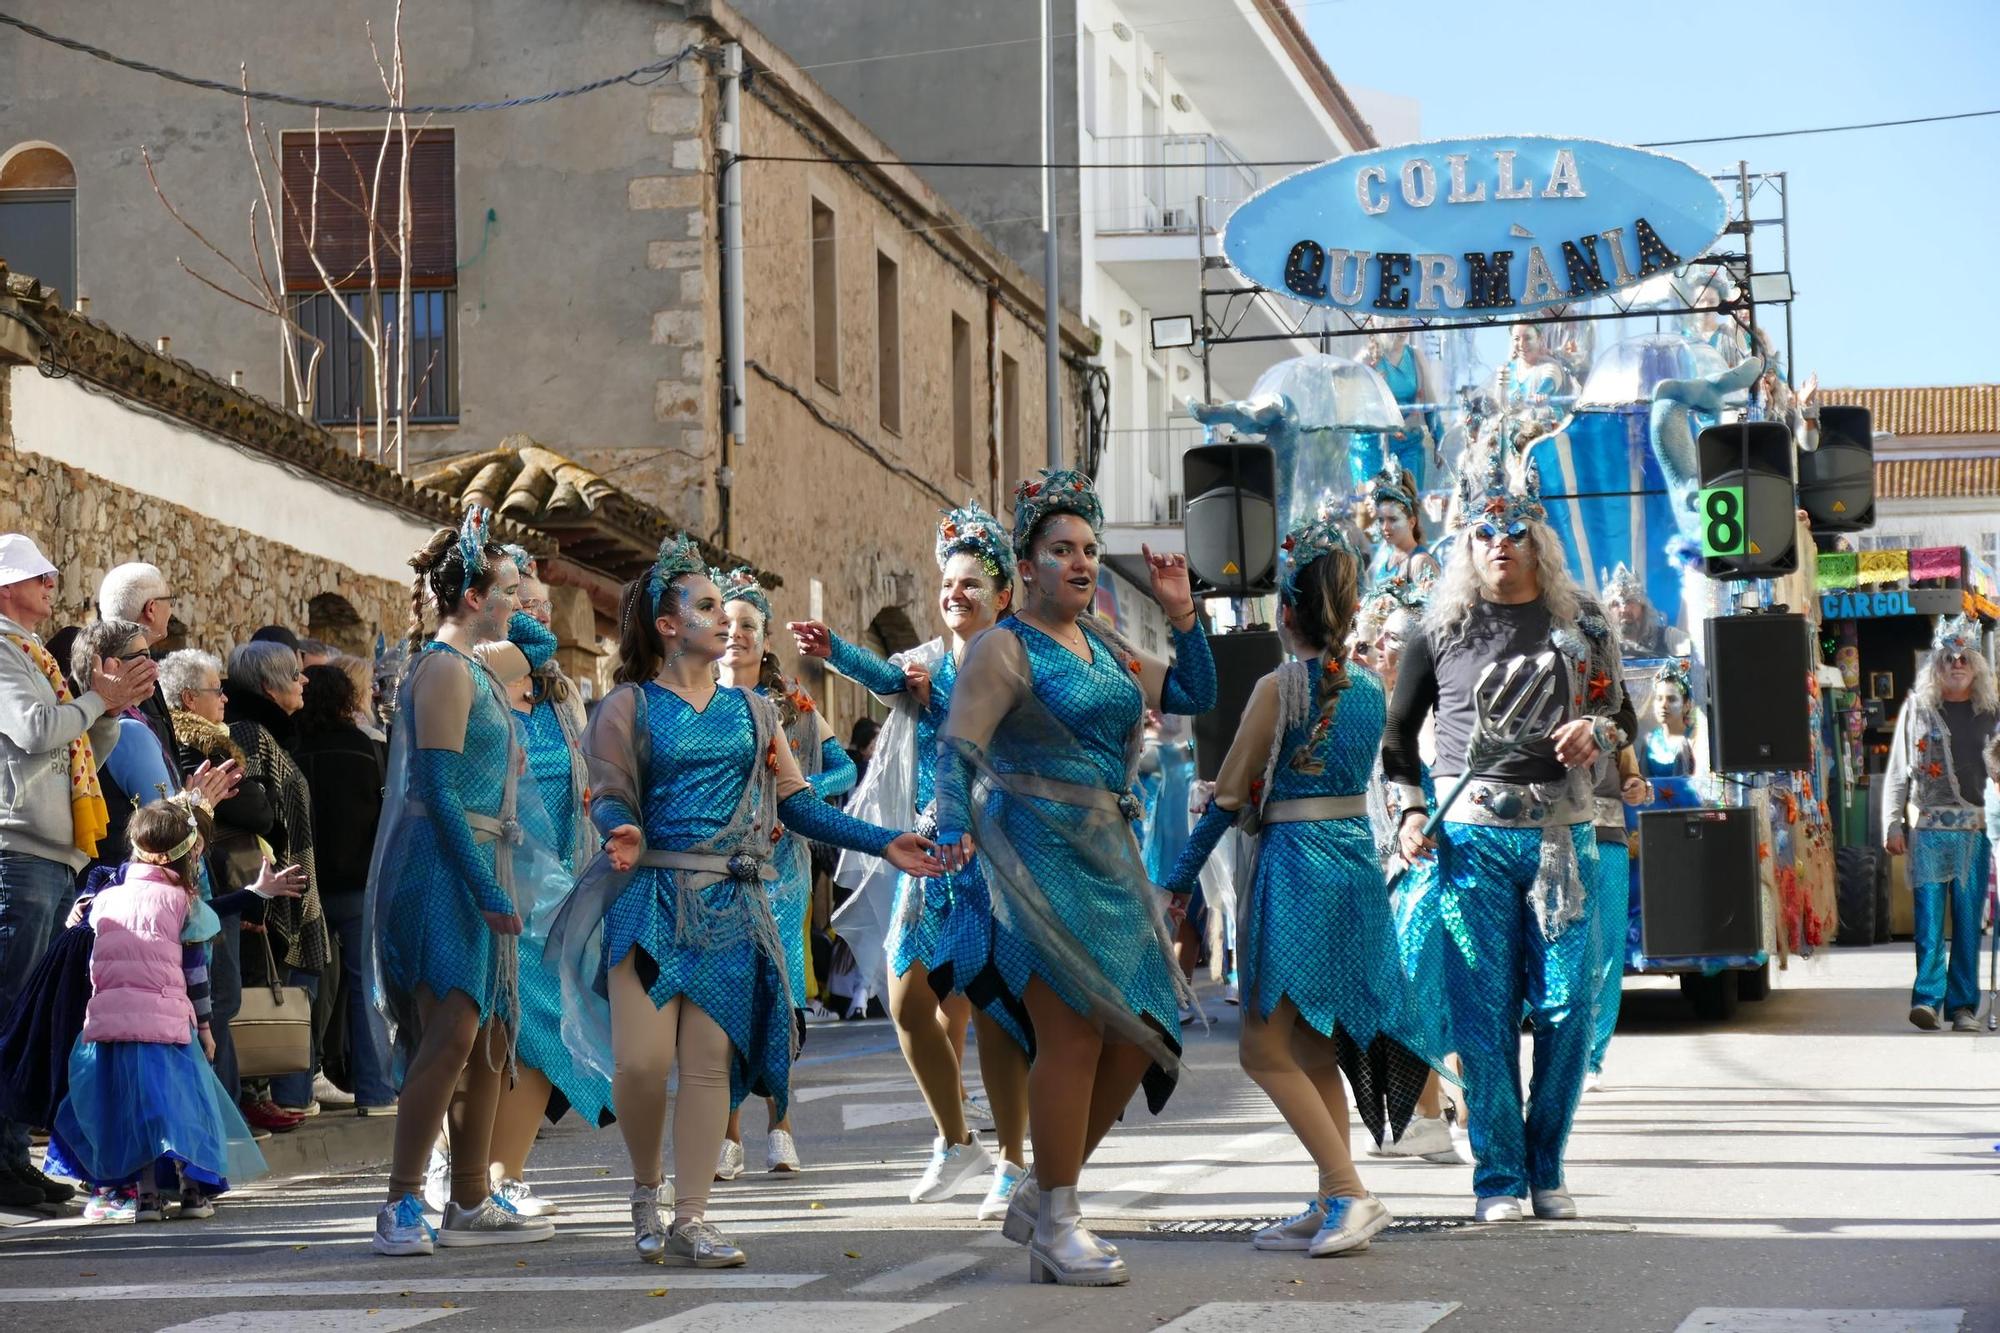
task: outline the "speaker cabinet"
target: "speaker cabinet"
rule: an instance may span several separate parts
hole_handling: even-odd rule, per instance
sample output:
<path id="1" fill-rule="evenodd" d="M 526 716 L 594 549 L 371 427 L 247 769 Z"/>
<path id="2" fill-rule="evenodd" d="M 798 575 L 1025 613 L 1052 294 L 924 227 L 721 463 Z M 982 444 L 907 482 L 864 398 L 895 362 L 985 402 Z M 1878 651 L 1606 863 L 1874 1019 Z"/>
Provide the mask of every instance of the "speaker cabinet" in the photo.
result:
<path id="1" fill-rule="evenodd" d="M 1872 413 L 1867 407 L 1830 405 L 1820 408 L 1819 448 L 1798 454 L 1800 508 L 1806 509 L 1814 533 L 1850 533 L 1873 527 L 1875 519 L 1875 499 Z"/>
<path id="2" fill-rule="evenodd" d="M 1710 618 L 1705 622 L 1710 750 L 1713 770 L 1723 773 L 1799 771 L 1810 767 L 1810 725 L 1807 683 L 1810 666 L 1810 630 L 1805 617 L 1794 614 L 1748 614 Z"/>
<path id="3" fill-rule="evenodd" d="M 1757 872 L 1754 812 L 1749 808 L 1702 808 L 1642 812 L 1639 816 L 1640 848 L 1639 877 L 1643 953 L 1650 958 L 1755 954 L 1761 946 L 1760 896 Z"/>
<path id="4" fill-rule="evenodd" d="M 1735 550 L 1741 534 L 1742 555 L 1703 557 L 1704 571 L 1712 578 L 1727 580 L 1774 577 L 1795 572 L 1798 567 L 1796 501 L 1793 458 L 1796 452 L 1790 430 L 1782 422 L 1762 421 L 1710 426 L 1697 439 L 1699 479 L 1701 488 L 1740 487 L 1741 511 L 1727 494 L 1710 497 L 1717 509 L 1700 515 L 1706 531 L 1715 534 L 1715 546 Z"/>
<path id="5" fill-rule="evenodd" d="M 1268 595 L 1276 590 L 1277 535 L 1275 453 L 1269 445 L 1232 443 L 1189 448 L 1183 456 L 1183 521 L 1186 557 L 1198 591 L 1233 597 Z"/>
<path id="6" fill-rule="evenodd" d="M 1219 687 L 1217 707 L 1193 718 L 1198 776 L 1205 781 L 1214 781 L 1235 736 L 1256 681 L 1276 668 L 1283 661 L 1283 650 L 1277 632 L 1251 630 L 1210 636 L 1209 645 L 1216 667 Z"/>

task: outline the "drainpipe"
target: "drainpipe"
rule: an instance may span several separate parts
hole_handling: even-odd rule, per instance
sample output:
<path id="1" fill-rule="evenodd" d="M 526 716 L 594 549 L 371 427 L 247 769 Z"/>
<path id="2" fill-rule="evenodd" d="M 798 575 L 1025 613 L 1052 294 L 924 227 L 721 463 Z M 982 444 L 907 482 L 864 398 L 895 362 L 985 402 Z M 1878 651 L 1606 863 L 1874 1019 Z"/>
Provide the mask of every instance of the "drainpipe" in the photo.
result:
<path id="1" fill-rule="evenodd" d="M 996 514 L 1000 513 L 1000 489 L 1004 475 L 1001 457 L 1003 443 L 999 335 L 1000 300 L 997 285 L 989 280 L 987 285 L 986 324 L 989 445 L 989 508 Z"/>
<path id="2" fill-rule="evenodd" d="M 747 432 L 743 252 L 741 133 L 741 84 L 743 76 L 743 52 L 740 43 L 726 43 L 721 64 L 721 106 L 716 129 L 716 148 L 720 158 L 722 274 L 723 297 L 720 307 L 725 382 L 722 404 L 722 438 L 717 480 L 720 509 L 719 544 L 728 549 L 731 539 L 732 454 Z"/>

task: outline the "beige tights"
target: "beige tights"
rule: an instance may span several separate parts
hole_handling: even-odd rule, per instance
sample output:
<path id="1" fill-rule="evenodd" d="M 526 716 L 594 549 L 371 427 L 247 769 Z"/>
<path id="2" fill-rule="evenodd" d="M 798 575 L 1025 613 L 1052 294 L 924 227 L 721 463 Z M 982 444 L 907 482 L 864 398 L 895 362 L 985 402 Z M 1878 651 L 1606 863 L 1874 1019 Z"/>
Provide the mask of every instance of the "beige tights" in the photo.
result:
<path id="1" fill-rule="evenodd" d="M 1268 1020 L 1259 1020 L 1247 1005 L 1242 1015 L 1239 1050 L 1243 1070 L 1261 1087 L 1297 1136 L 1318 1168 L 1320 1196 L 1364 1197 L 1368 1194 L 1355 1169 L 1349 1146 L 1349 1109 L 1333 1042 L 1302 1022 L 1289 998 L 1281 1001 Z"/>
<path id="2" fill-rule="evenodd" d="M 729 1110 L 731 1044 L 726 1034 L 708 1014 L 681 995 L 658 1008 L 637 975 L 635 952 L 627 956 L 609 975 L 614 1071 L 612 1094 L 619 1127 L 626 1141 L 636 1186 L 657 1186 L 661 1180 L 668 1072 L 679 1059 L 679 1082 L 673 1117 L 676 1223 L 699 1221 L 704 1217 Z"/>
<path id="3" fill-rule="evenodd" d="M 441 1120 L 445 1123 L 452 1165 L 451 1196 L 461 1207 L 474 1207 L 492 1191 L 487 1172 L 495 1114 L 503 1081 L 503 1071 L 490 1067 L 488 1037 L 495 1052 L 501 1048 L 504 1029 L 494 1022 L 481 1027 L 476 1006 L 463 992 L 454 990 L 441 1001 L 426 988 L 418 992 L 419 1032 L 416 1051 L 409 1063 L 400 1095 L 389 1188 L 390 1202 L 422 1191 L 425 1166 Z"/>
<path id="4" fill-rule="evenodd" d="M 526 1161 L 546 1113 L 552 1089 L 549 1079 L 539 1070 L 520 1065 L 514 1084 L 501 1093 L 492 1133 L 492 1157 L 500 1179 L 523 1179 Z"/>

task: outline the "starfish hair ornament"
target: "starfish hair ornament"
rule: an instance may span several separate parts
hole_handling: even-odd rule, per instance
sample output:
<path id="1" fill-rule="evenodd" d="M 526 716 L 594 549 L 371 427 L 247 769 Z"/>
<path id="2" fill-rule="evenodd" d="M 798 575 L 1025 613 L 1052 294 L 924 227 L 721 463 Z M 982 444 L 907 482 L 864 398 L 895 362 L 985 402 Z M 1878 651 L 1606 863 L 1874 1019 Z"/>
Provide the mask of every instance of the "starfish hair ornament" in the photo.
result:
<path id="1" fill-rule="evenodd" d="M 1487 457 L 1483 468 L 1468 471 L 1460 478 L 1459 497 L 1468 533 L 1490 540 L 1504 533 L 1519 541 L 1528 535 L 1531 525 L 1545 521 L 1545 510 L 1541 502 L 1539 469 L 1531 462 L 1522 463 L 1518 485 L 1509 479 L 1505 451 L 1496 450 Z"/>
<path id="2" fill-rule="evenodd" d="M 504 544 L 501 548 L 512 561 L 523 576 L 535 576 L 537 572 L 536 558 L 523 547 L 515 544 Z"/>
<path id="3" fill-rule="evenodd" d="M 1370 480 L 1371 501 L 1396 503 L 1414 514 L 1416 504 L 1416 486 L 1414 477 L 1396 461 L 1392 459 Z"/>
<path id="4" fill-rule="evenodd" d="M 1690 660 L 1675 657 L 1665 662 L 1655 671 L 1653 679 L 1656 687 L 1670 685 L 1680 690 L 1684 699 L 1693 699 L 1693 688 Z"/>
<path id="5" fill-rule="evenodd" d="M 675 578 L 691 574 L 709 574 L 709 567 L 696 542 L 684 534 L 672 534 L 663 540 L 648 576 L 648 594 L 656 613 L 668 587 Z"/>
<path id="6" fill-rule="evenodd" d="M 1096 529 L 1103 525 L 1102 504 L 1089 478 L 1078 471 L 1041 469 L 1034 478 L 1022 480 L 1016 487 L 1013 500 L 1015 515 L 1013 545 L 1016 556 L 1025 557 L 1032 534 L 1042 519 L 1055 514 L 1074 514 Z"/>
<path id="7" fill-rule="evenodd" d="M 1932 644 L 1932 651 L 1947 655 L 1968 654 L 1979 650 L 1979 633 L 1976 621 L 1967 615 L 1960 614 L 1941 619 L 1934 633 Z"/>
<path id="8" fill-rule="evenodd" d="M 485 551 L 490 542 L 490 528 L 491 510 L 485 507 L 475 505 L 468 507 L 460 529 L 458 547 L 462 563 L 462 575 L 459 593 L 462 597 L 489 568 Z"/>
<path id="9" fill-rule="evenodd" d="M 935 554 L 938 566 L 941 571 L 952 555 L 964 552 L 980 560 L 989 576 L 995 578 L 1003 587 L 1010 582 L 1011 542 L 1003 524 L 973 499 L 962 507 L 946 511 L 937 528 Z"/>
<path id="10" fill-rule="evenodd" d="M 1294 602 L 1298 596 L 1298 577 L 1319 558 L 1340 551 L 1354 558 L 1354 549 L 1339 526 L 1330 507 L 1323 506 L 1315 517 L 1293 528 L 1286 536 L 1281 544 L 1283 567 L 1281 591 L 1286 602 Z"/>
<path id="11" fill-rule="evenodd" d="M 758 580 L 757 573 L 750 567 L 744 564 L 724 573 L 714 573 L 715 580 L 722 589 L 724 603 L 742 601 L 754 606 L 767 624 L 772 614 L 772 608 L 766 592 Z"/>

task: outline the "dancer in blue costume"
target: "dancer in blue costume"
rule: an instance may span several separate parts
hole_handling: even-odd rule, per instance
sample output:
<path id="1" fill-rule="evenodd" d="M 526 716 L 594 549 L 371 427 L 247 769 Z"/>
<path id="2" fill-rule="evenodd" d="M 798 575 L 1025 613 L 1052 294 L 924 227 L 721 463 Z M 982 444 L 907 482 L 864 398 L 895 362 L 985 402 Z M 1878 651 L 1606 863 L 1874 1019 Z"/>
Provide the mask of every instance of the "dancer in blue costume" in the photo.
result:
<path id="1" fill-rule="evenodd" d="M 1378 753 L 1369 794 L 1369 814 L 1376 850 L 1390 882 L 1399 958 L 1415 999 L 1427 1017 L 1423 1050 L 1450 1051 L 1443 972 L 1446 943 L 1435 860 L 1404 862 L 1396 837 L 1402 811 L 1400 789 L 1384 780 Z M 1405 645 L 1418 630 L 1428 593 L 1399 577 L 1390 581 L 1363 604 L 1363 613 L 1378 623 L 1370 660 L 1387 693 L 1393 693 Z M 1465 1162 L 1445 1115 L 1442 1080 L 1434 1070 L 1428 1074 L 1411 1119 L 1401 1132 L 1369 1148 L 1370 1156 L 1413 1157 L 1444 1165 Z M 1435 794 L 1428 762 L 1423 767 L 1422 786 L 1427 814 L 1435 808 Z"/>
<path id="2" fill-rule="evenodd" d="M 1026 1171 L 1028 1037 L 1025 1012 L 990 966 L 993 928 L 990 900 L 976 861 L 939 880 L 916 880 L 873 858 L 843 855 L 837 879 L 855 890 L 834 921 L 855 956 L 857 969 L 872 983 L 887 970 L 887 995 L 900 1046 L 937 1127 L 930 1162 L 910 1192 L 911 1202 L 938 1202 L 950 1198 L 964 1183 L 990 1170 L 991 1183 L 976 1213 L 981 1220 L 1001 1219 Z M 945 722 L 965 647 L 1012 604 L 1010 540 L 998 520 L 974 502 L 946 514 L 937 529 L 938 607 L 948 633 L 886 661 L 838 637 L 817 621 L 791 623 L 800 651 L 867 687 L 890 709 L 867 776 L 848 803 L 849 812 L 868 820 L 933 826 L 938 731 Z M 967 1019 L 977 1025 L 980 1069 L 993 1115 L 999 1155 L 996 1161 L 968 1125 L 962 1079 Z"/>
<path id="3" fill-rule="evenodd" d="M 1691 663 L 1683 659 L 1665 663 L 1655 671 L 1649 705 L 1655 725 L 1646 732 L 1637 752 L 1641 775 L 1647 778 L 1690 777 L 1698 773 L 1698 758 L 1706 749 L 1699 743 L 1703 732 L 1703 716 L 1694 701 Z"/>
<path id="4" fill-rule="evenodd" d="M 479 644 L 501 639 L 517 603 L 520 571 L 488 537 L 485 511 L 474 509 L 459 532 L 443 529 L 410 562 L 417 573 L 412 597 L 411 662 L 399 689 L 386 788 L 365 900 L 367 935 L 375 944 L 373 995 L 389 1021 L 402 1083 L 387 1203 L 378 1216 L 373 1245 L 379 1255 L 429 1254 L 432 1248 L 548 1240 L 554 1231 L 546 1219 L 524 1217 L 490 1192 L 490 1138 L 503 1079 L 512 1075 L 519 1010 L 518 945 L 528 907 L 562 876 L 560 861 L 516 815 L 525 758 L 501 685 L 474 657 Z M 446 1110 L 452 1181 L 441 1229 L 428 1226 L 420 1197 L 425 1161 Z M 439 629 L 426 642 L 422 619 L 427 607 L 440 615 Z"/>
<path id="5" fill-rule="evenodd" d="M 1076 1185 L 1083 1164 L 1143 1080 L 1152 1110 L 1162 1108 L 1179 1073 L 1179 1002 L 1188 992 L 1173 962 L 1165 904 L 1146 879 L 1132 825 L 1139 811 L 1131 790 L 1146 706 L 1195 715 L 1215 705 L 1214 662 L 1197 619 L 1184 557 L 1144 551 L 1154 595 L 1167 615 L 1178 657 L 1172 666 L 1143 656 L 1092 611 L 1099 570 L 1100 501 L 1081 473 L 1045 471 L 1016 490 L 1014 540 L 1021 600 L 1013 614 L 978 639 L 962 665 L 942 737 L 937 784 L 939 835 L 954 870 L 976 853 L 995 900 L 995 966 L 1031 1017 L 1036 1049 L 1028 1087 L 1036 1179 L 1017 1188 L 1003 1230 L 1012 1240 L 1029 1242 L 1031 1280 L 1112 1286 L 1129 1280 L 1122 1257 L 1082 1226 Z M 974 805 L 974 775 L 987 780 L 984 796 Z"/>
<path id="6" fill-rule="evenodd" d="M 1423 1043 L 1423 1015 L 1401 972 L 1389 902 L 1368 821 L 1367 796 L 1385 715 L 1382 680 L 1364 665 L 1348 663 L 1345 645 L 1358 601 L 1359 560 L 1326 511 L 1286 535 L 1279 624 L 1294 658 L 1257 682 L 1217 778 L 1215 794 L 1164 888 L 1185 893 L 1226 829 L 1241 821 L 1252 836 L 1253 869 L 1242 880 L 1239 971 L 1243 1005 L 1239 1058 L 1245 1071 L 1266 1092 L 1311 1156 L 1319 1175 L 1306 1209 L 1255 1234 L 1255 1248 L 1324 1256 L 1363 1250 L 1392 1217 L 1356 1174 L 1348 1142 L 1349 1111 L 1341 1073 L 1352 1081 L 1371 1129 L 1382 1138 L 1379 1076 L 1403 1064 L 1405 1122 L 1427 1071 L 1407 1046 Z"/>
<path id="7" fill-rule="evenodd" d="M 1883 812 L 1886 851 L 1891 855 L 1909 854 L 1915 913 L 1914 934 L 1917 966 L 1908 1019 L 1921 1030 L 1935 1030 L 1946 1017 L 1955 1031 L 1976 1031 L 1979 1002 L 1978 967 L 1987 872 L 1991 854 L 1984 827 L 1983 746 L 2000 720 L 1993 671 L 1978 648 L 1980 630 L 1969 617 L 1955 616 L 1941 620 L 1925 660 L 1899 714 L 1891 744 Z M 1952 930 L 1948 954 L 1943 937 L 1947 916 Z"/>
<path id="8" fill-rule="evenodd" d="M 523 734 L 528 768 L 522 818 L 542 820 L 542 839 L 558 852 L 567 878 L 559 886 L 564 892 L 596 849 L 585 806 L 586 782 L 581 747 L 586 721 L 581 693 L 555 660 L 559 641 L 551 630 L 552 602 L 532 556 L 520 547 L 505 548 L 521 572 L 520 609 L 510 619 L 506 643 L 481 646 L 480 658 L 504 685 Z M 612 1118 L 609 1082 L 586 1062 L 573 1059 L 561 1036 L 561 979 L 543 949 L 561 895 L 527 905 L 520 983 L 521 1015 L 517 1037 L 518 1075 L 501 1097 L 493 1131 L 492 1154 L 497 1194 L 527 1217 L 555 1214 L 556 1204 L 534 1193 L 525 1182 L 525 1164 L 542 1121 L 574 1110 L 588 1125 L 602 1125 Z"/>
<path id="9" fill-rule="evenodd" d="M 1476 1216 L 1483 1221 L 1516 1220 L 1526 1193 L 1540 1218 L 1570 1218 L 1577 1210 L 1563 1183 L 1563 1152 L 1589 1060 L 1595 940 L 1585 920 L 1586 886 L 1596 874 L 1588 770 L 1598 751 L 1623 744 L 1635 726 L 1609 624 L 1569 576 L 1559 540 L 1546 523 L 1532 464 L 1511 485 L 1503 454 L 1495 453 L 1484 470 L 1461 479 L 1463 507 L 1471 523 L 1450 559 L 1419 632 L 1406 648 L 1390 707 L 1383 752 L 1385 776 L 1403 789 L 1399 841 L 1406 860 L 1438 855 L 1443 909 L 1453 944 L 1445 956 L 1453 1041 L 1463 1062 L 1475 1160 Z M 1549 735 L 1498 757 L 1475 760 L 1434 841 L 1426 837 L 1419 730 L 1435 711 L 1438 791 L 1451 792 L 1464 768 L 1478 715 L 1475 691 L 1483 669 L 1521 658 L 1523 671 L 1550 652 L 1561 720 Z M 1534 1079 L 1524 1122 L 1520 1077 L 1520 1018 L 1525 1004 L 1534 1029 Z"/>
<path id="10" fill-rule="evenodd" d="M 1632 871 L 1625 807 L 1645 805 L 1653 799 L 1649 785 L 1639 772 L 1636 756 L 1630 745 L 1613 752 L 1601 752 L 1593 764 L 1593 825 L 1598 854 L 1598 875 L 1590 889 L 1588 913 L 1598 950 L 1592 1037 L 1584 1091 L 1601 1091 L 1604 1063 L 1621 1008 L 1628 933 Z"/>
<path id="11" fill-rule="evenodd" d="M 590 817 L 604 844 L 557 915 L 547 948 L 562 974 L 566 1043 L 611 1078 L 614 1104 L 633 1167 L 632 1216 L 636 1252 L 643 1261 L 702 1268 L 740 1266 L 746 1259 L 705 1218 L 733 1092 L 771 1096 L 784 1115 L 795 1041 L 786 945 L 774 921 L 771 899 L 779 880 L 774 854 L 787 832 L 880 855 L 914 875 L 941 870 L 932 843 L 843 816 L 814 795 L 782 733 L 777 705 L 755 693 L 717 684 L 714 670 L 729 641 L 722 596 L 693 540 L 677 536 L 664 543 L 652 570 L 623 590 L 617 687 L 594 712 L 583 744 L 591 785 Z M 676 1064 L 674 1225 L 661 1222 L 662 1159 L 668 1074 Z"/>
<path id="12" fill-rule="evenodd" d="M 716 578 L 723 591 L 729 643 L 719 664 L 719 680 L 725 685 L 752 691 L 779 706 L 781 728 L 799 768 L 817 796 L 840 796 L 854 788 L 857 769 L 803 685 L 786 677 L 768 648 L 771 609 L 768 597 L 751 568 L 741 567 Z M 799 1040 L 803 1042 L 808 973 L 807 942 L 812 886 L 811 852 L 805 838 L 789 832 L 773 854 L 779 881 L 772 894 L 772 913 L 787 951 L 787 970 Z M 796 1173 L 801 1165 L 789 1117 L 768 1100 L 769 1123 L 765 1166 L 768 1172 Z M 739 1096 L 734 1100 L 716 1171 L 717 1179 L 735 1179 L 744 1169 Z"/>
<path id="13" fill-rule="evenodd" d="M 1403 468 L 1386 468 L 1371 480 L 1369 496 L 1375 520 L 1376 547 L 1369 561 L 1364 595 L 1381 588 L 1392 579 L 1400 578 L 1420 589 L 1434 583 L 1442 569 L 1436 557 L 1424 545 L 1424 530 L 1414 477 Z"/>
<path id="14" fill-rule="evenodd" d="M 1356 490 L 1365 487 L 1371 474 L 1394 465 L 1411 476 L 1420 489 L 1436 442 L 1442 435 L 1438 406 L 1442 397 L 1441 379 L 1435 366 L 1404 331 L 1371 334 L 1361 359 L 1379 372 L 1404 413 L 1404 429 L 1386 433 L 1356 433 L 1350 459 L 1350 471 Z"/>

